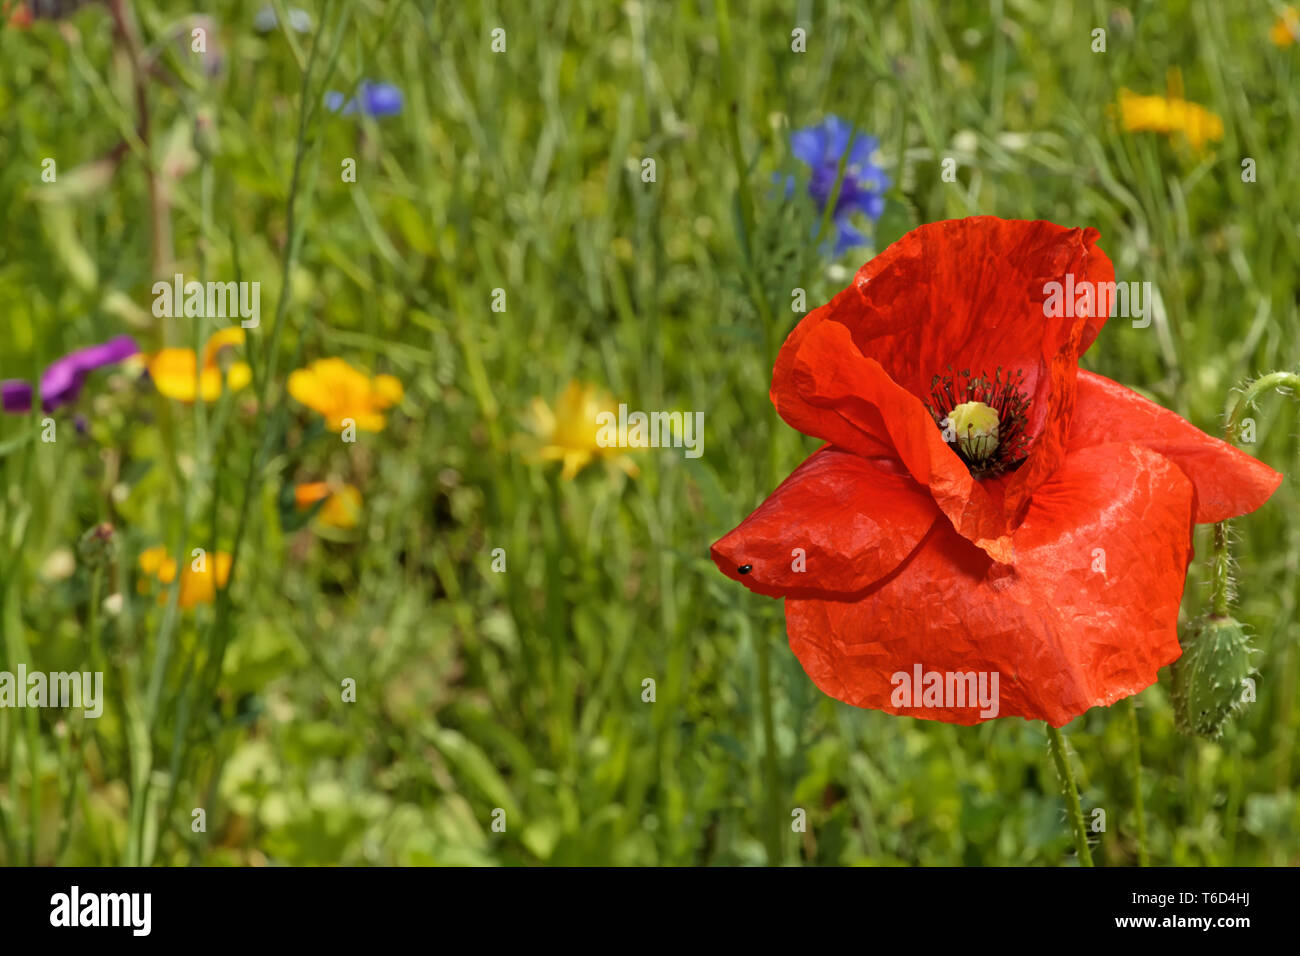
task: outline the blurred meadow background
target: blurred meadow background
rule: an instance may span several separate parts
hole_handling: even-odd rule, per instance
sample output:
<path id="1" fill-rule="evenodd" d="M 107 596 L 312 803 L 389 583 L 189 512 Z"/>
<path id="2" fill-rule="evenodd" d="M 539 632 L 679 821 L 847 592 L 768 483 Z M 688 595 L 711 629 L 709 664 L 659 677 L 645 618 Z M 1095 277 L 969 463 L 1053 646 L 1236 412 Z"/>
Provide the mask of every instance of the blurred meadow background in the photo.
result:
<path id="1" fill-rule="evenodd" d="M 6 4 L 0 39 L 0 378 L 33 381 L 63 354 L 129 334 L 143 354 L 90 372 L 75 399 L 48 413 L 18 410 L 0 417 L 0 670 L 103 671 L 103 717 L 72 710 L 0 708 L 0 864 L 1076 864 L 1043 725 L 1010 718 L 965 728 L 853 709 L 821 695 L 786 647 L 781 604 L 739 588 L 715 570 L 707 551 L 818 445 L 780 422 L 767 398 L 773 355 L 796 321 L 795 288 L 813 309 L 845 285 L 873 248 L 837 250 L 790 135 L 836 116 L 879 141 L 875 162 L 890 181 L 880 218 L 855 220 L 876 250 L 920 222 L 984 213 L 1098 228 L 1120 280 L 1153 282 L 1159 301 L 1149 328 L 1114 318 L 1082 362 L 1217 433 L 1238 382 L 1298 362 L 1300 52 L 1293 13 L 1272 2 L 741 2 L 365 0 L 284 4 L 115 2 Z M 1166 677 L 1137 697 L 1138 752 L 1130 702 L 1090 711 L 1067 728 L 1085 816 L 1106 811 L 1092 854 L 1105 866 L 1139 863 L 1136 779 L 1152 864 L 1271 865 L 1299 863 L 1297 404 L 1270 394 L 1256 408 L 1254 454 L 1288 476 L 1268 505 L 1235 523 L 1241 617 L 1255 632 L 1258 700 L 1210 741 L 1176 731 Z M 703 451 L 583 449 L 582 416 L 620 401 L 632 409 L 704 412 Z M 186 279 L 260 282 L 260 325 L 205 346 L 231 320 L 154 315 L 153 282 Z M 1209 528 L 1201 527 L 1183 609 L 1189 620 L 1204 608 Z M 379 414 L 383 425 L 345 442 L 330 418 L 342 406 Z M 1222 121 L 1203 137 L 1168 102 L 1183 97 Z M 1123 92 L 1167 98 L 1143 122 L 1120 109 Z M 211 565 L 188 573 L 195 547 Z"/>

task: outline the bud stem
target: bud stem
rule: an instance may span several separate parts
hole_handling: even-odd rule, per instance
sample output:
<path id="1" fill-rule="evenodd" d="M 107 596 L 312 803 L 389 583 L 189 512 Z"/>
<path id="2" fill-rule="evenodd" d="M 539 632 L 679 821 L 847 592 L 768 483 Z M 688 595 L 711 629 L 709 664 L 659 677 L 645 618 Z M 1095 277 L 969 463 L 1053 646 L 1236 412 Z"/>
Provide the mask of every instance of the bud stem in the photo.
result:
<path id="1" fill-rule="evenodd" d="M 1094 866 L 1089 848 L 1077 788 L 1065 749 L 1063 737 L 1059 729 L 1047 724 L 1047 731 L 1053 758 L 1066 796 L 1067 806 L 1075 839 L 1080 865 L 1090 867 Z"/>
<path id="2" fill-rule="evenodd" d="M 1136 695 L 1128 699 L 1129 721 L 1132 742 L 1131 753 L 1131 771 L 1133 776 L 1134 796 L 1134 809 L 1136 818 L 1138 861 L 1140 867 L 1147 867 L 1149 863 L 1141 777 L 1141 738 Z"/>
<path id="3" fill-rule="evenodd" d="M 1233 444 L 1246 410 L 1255 404 L 1262 394 L 1273 389 L 1294 395 L 1300 394 L 1300 374 L 1283 371 L 1276 371 L 1262 376 L 1245 385 L 1228 413 L 1225 426 L 1225 440 Z M 1235 596 L 1227 522 L 1215 523 L 1213 549 L 1211 559 L 1212 574 L 1211 587 L 1212 614 L 1217 617 L 1228 617 Z"/>
<path id="4" fill-rule="evenodd" d="M 1228 416 L 1226 426 L 1226 440 L 1235 442 L 1236 432 L 1247 408 L 1253 405 L 1263 393 L 1272 389 L 1300 393 L 1300 374 L 1279 371 L 1264 375 L 1245 386 Z"/>

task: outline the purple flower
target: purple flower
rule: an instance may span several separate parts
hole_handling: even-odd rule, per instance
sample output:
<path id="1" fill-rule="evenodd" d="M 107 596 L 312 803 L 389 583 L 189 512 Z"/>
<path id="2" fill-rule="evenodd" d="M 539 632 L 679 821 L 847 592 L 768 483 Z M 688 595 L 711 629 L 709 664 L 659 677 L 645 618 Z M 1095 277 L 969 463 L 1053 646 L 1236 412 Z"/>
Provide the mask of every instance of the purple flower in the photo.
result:
<path id="1" fill-rule="evenodd" d="M 45 371 L 41 379 L 41 401 L 44 411 L 51 411 L 76 399 L 89 372 L 106 365 L 117 363 L 137 353 L 140 349 L 130 336 L 120 336 L 105 343 L 77 350 L 53 362 Z M 22 413 L 30 410 L 33 398 L 31 383 L 21 380 L 6 380 L 0 383 L 4 411 Z"/>
<path id="2" fill-rule="evenodd" d="M 352 115 L 359 111 L 371 117 L 382 117 L 400 114 L 403 107 L 403 94 L 397 87 L 386 83 L 373 83 L 364 79 L 358 87 L 358 96 L 345 101 L 344 94 L 334 91 L 327 92 L 324 105 L 332 112 L 340 112 L 344 115 Z"/>
<path id="3" fill-rule="evenodd" d="M 879 219 L 884 209 L 884 190 L 892 184 L 890 178 L 872 162 L 871 156 L 879 147 L 878 139 L 865 134 L 859 134 L 850 139 L 850 126 L 836 115 L 829 115 L 821 124 L 796 131 L 791 135 L 791 149 L 797 158 L 811 167 L 808 193 L 824 211 L 837 178 L 839 163 L 847 150 L 848 160 L 833 214 L 837 232 L 835 255 L 840 254 L 849 248 L 866 244 L 866 238 L 851 224 L 851 216 L 856 212 L 861 212 L 874 222 Z"/>

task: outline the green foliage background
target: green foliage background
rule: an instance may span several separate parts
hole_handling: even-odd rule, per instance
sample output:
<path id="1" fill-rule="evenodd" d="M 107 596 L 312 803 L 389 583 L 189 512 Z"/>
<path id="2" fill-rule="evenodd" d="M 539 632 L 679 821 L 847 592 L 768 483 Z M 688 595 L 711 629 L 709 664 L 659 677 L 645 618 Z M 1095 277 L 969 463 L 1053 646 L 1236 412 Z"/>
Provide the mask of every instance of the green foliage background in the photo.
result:
<path id="1" fill-rule="evenodd" d="M 851 709 L 821 695 L 786 648 L 781 607 L 719 576 L 707 551 L 817 445 L 780 423 L 766 396 L 774 350 L 795 322 L 791 289 L 823 303 L 871 253 L 826 262 L 810 238 L 820 217 L 801 190 L 787 202 L 772 177 L 805 174 L 788 152 L 788 133 L 835 112 L 882 139 L 882 165 L 900 183 L 878 243 L 920 222 L 979 213 L 1097 226 L 1120 279 L 1154 282 L 1164 311 L 1146 330 L 1114 319 L 1084 361 L 1217 433 L 1230 389 L 1244 377 L 1296 365 L 1300 200 L 1294 190 L 1300 49 L 1269 44 L 1275 4 L 1042 2 L 735 3 L 723 62 L 716 2 L 358 2 L 311 5 L 312 35 L 256 34 L 252 2 L 201 3 L 221 71 L 209 77 L 188 47 L 190 6 L 146 0 L 130 6 L 156 67 L 147 77 L 149 135 L 139 136 L 132 69 L 101 3 L 60 22 L 0 30 L 0 376 L 31 378 L 63 352 L 128 332 L 147 349 L 205 341 L 212 324 L 154 318 L 150 167 L 168 193 L 175 273 L 261 281 L 263 318 L 247 353 L 268 382 L 211 408 L 182 407 L 114 369 L 94 374 L 76 408 L 57 413 L 58 442 L 41 443 L 39 416 L 0 419 L 0 560 L 4 669 L 105 669 L 106 711 L 98 721 L 55 710 L 0 710 L 0 863 L 309 864 L 1011 864 L 1072 865 L 1075 855 L 1042 725 L 1009 718 L 968 729 Z M 1258 700 L 1213 743 L 1176 733 L 1165 679 L 1137 697 L 1150 859 L 1167 864 L 1294 864 L 1298 861 L 1296 404 L 1272 395 L 1258 408 L 1256 454 L 1289 476 L 1267 506 L 1236 524 L 1242 617 L 1257 638 Z M 552 401 L 570 379 L 596 382 L 632 408 L 704 411 L 704 457 L 643 451 L 635 480 L 591 467 L 571 483 L 523 455 L 524 413 L 534 395 Z M 1085 812 L 1106 811 L 1092 852 L 1105 865 L 1137 861 L 1128 703 L 1091 711 L 1068 727 Z M 282 391 L 287 370 L 329 354 L 401 378 L 408 394 L 385 431 L 345 447 Z M 135 593 L 135 556 L 152 543 L 229 550 L 242 546 L 228 601 L 187 612 Z M 1162 93 L 1175 67 L 1190 98 L 1222 116 L 1226 136 L 1200 155 L 1178 140 L 1117 128 L 1117 92 Z M 365 521 L 352 533 L 296 526 L 285 489 L 334 474 L 365 494 Z M 320 100 L 367 77 L 401 87 L 404 113 L 377 121 L 328 114 Z M 116 526 L 116 560 L 51 577 L 46 562 L 102 520 Z M 765 773 L 760 647 L 769 656 L 775 760 Z M 1203 609 L 1205 574 L 1197 561 L 1183 603 L 1188 619 Z M 734 107 L 751 207 L 744 207 L 728 125 Z M 117 151 L 122 159 L 102 180 L 84 166 Z M 508 572 L 491 573 L 491 549 L 506 548 Z M 806 28 L 808 53 L 791 52 L 793 28 Z M 958 183 L 939 177 L 946 156 L 958 159 Z M 99 609 L 111 592 L 126 600 L 116 617 Z M 57 160 L 58 183 L 40 181 L 44 158 Z M 356 159 L 357 183 L 340 181 L 343 158 Z M 656 182 L 641 182 L 641 158 L 656 159 Z M 1241 182 L 1242 158 L 1256 160 L 1257 182 Z M 339 701 L 346 677 L 357 681 L 357 703 Z M 807 833 L 791 831 L 793 809 L 807 810 Z M 1106 53 L 1091 52 L 1094 28 L 1107 29 Z M 495 288 L 507 290 L 506 312 L 489 309 Z"/>

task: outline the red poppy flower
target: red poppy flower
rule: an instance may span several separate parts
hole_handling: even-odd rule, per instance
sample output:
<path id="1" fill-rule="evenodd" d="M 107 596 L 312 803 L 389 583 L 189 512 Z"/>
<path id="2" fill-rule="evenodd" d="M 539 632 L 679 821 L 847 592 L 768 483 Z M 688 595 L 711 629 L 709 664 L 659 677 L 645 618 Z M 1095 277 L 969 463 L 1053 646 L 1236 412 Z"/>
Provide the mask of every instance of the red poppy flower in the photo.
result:
<path id="1" fill-rule="evenodd" d="M 850 286 L 799 322 L 777 356 L 770 398 L 787 424 L 829 442 L 800 466 L 743 523 L 712 546 L 712 556 L 723 573 L 764 595 L 785 597 L 789 645 L 820 689 L 849 704 L 963 725 L 993 716 L 950 692 L 972 673 L 998 675 L 996 716 L 1020 716 L 1062 726 L 1084 711 L 1138 692 L 1180 654 L 1176 626 L 1196 522 L 1214 522 L 1255 510 L 1278 488 L 1281 474 L 1113 381 L 1078 368 L 1078 358 L 1098 335 L 1110 309 L 1089 307 L 1097 296 L 1079 297 L 1076 308 L 1045 308 L 1048 282 L 1095 290 L 1115 277 L 1094 229 L 1068 229 L 1049 223 L 976 217 L 924 225 L 863 266 Z M 934 673 L 950 693 L 900 698 L 901 677 Z"/>

